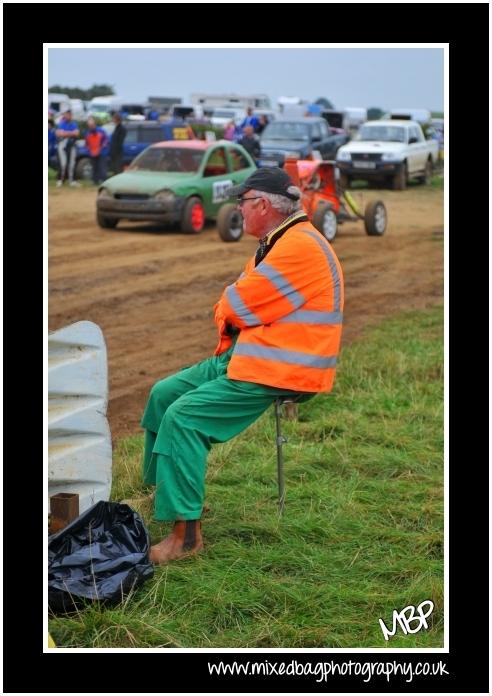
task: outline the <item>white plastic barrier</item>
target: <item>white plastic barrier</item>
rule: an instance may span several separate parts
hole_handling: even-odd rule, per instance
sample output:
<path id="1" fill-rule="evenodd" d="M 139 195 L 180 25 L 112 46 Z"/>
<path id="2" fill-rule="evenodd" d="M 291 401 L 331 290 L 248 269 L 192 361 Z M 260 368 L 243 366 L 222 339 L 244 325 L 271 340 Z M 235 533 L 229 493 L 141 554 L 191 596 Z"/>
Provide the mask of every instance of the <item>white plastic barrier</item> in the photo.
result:
<path id="1" fill-rule="evenodd" d="M 111 486 L 112 460 L 111 433 L 106 416 L 108 400 L 108 379 L 106 347 L 101 329 L 91 321 L 80 321 L 50 334 L 48 355 L 49 373 L 48 381 L 49 391 L 49 464 L 49 496 L 59 493 L 78 493 L 80 514 L 98 501 L 109 499 Z"/>

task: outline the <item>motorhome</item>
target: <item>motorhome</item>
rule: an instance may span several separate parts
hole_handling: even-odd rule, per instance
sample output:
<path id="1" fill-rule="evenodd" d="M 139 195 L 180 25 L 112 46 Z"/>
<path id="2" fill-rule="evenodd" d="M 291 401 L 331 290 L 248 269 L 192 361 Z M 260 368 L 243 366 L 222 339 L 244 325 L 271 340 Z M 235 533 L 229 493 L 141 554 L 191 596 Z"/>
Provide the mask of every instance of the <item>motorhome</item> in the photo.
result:
<path id="1" fill-rule="evenodd" d="M 265 94 L 260 94 L 240 95 L 233 93 L 214 94 L 208 93 L 193 93 L 190 97 L 191 104 L 196 105 L 200 104 L 206 107 L 220 107 L 224 106 L 231 107 L 242 108 L 246 109 L 248 107 L 270 109 L 271 105 L 269 97 Z"/>

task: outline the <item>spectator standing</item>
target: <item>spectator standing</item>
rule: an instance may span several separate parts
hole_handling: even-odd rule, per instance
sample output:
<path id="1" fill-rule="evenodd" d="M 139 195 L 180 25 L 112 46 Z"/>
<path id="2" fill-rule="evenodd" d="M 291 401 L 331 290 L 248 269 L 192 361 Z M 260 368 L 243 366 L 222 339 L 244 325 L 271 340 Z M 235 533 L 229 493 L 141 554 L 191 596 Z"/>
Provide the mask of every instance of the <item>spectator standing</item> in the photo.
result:
<path id="1" fill-rule="evenodd" d="M 265 115 L 261 114 L 259 118 L 259 124 L 256 130 L 256 134 L 260 135 L 268 124 L 269 123 L 268 119 Z"/>
<path id="2" fill-rule="evenodd" d="M 244 133 L 244 128 L 247 126 L 252 126 L 255 133 L 259 125 L 259 121 L 257 117 L 253 113 L 252 107 L 248 107 L 246 116 L 240 124 L 240 128 Z"/>
<path id="3" fill-rule="evenodd" d="M 252 124 L 244 127 L 243 131 L 244 133 L 243 137 L 239 140 L 239 144 L 247 150 L 247 151 L 255 161 L 259 158 L 260 154 L 260 143 L 258 137 L 255 133 Z"/>
<path id="4" fill-rule="evenodd" d="M 225 139 L 233 142 L 236 131 L 236 127 L 234 121 L 230 121 L 226 126 L 224 130 L 224 139 Z"/>
<path id="5" fill-rule="evenodd" d="M 90 116 L 87 121 L 88 129 L 85 136 L 85 142 L 89 151 L 92 167 L 92 175 L 93 183 L 97 185 L 103 181 L 106 177 L 105 157 L 102 152 L 107 145 L 109 140 L 107 135 L 103 128 L 97 126 L 94 117 Z"/>
<path id="6" fill-rule="evenodd" d="M 70 186 L 79 186 L 79 183 L 74 180 L 74 175 L 76 155 L 76 141 L 80 134 L 78 124 L 72 120 L 72 114 L 71 110 L 65 111 L 56 131 L 56 135 L 58 142 L 57 146 L 59 167 L 57 186 L 61 187 L 65 180 L 68 178 Z"/>
<path id="7" fill-rule="evenodd" d="M 55 124 L 53 118 L 49 117 L 48 122 L 48 161 L 50 162 L 56 156 L 57 148 L 57 141 Z"/>
<path id="8" fill-rule="evenodd" d="M 126 128 L 123 126 L 121 114 L 117 113 L 112 114 L 112 119 L 115 124 L 115 128 L 112 134 L 109 148 L 110 164 L 110 168 L 113 174 L 121 173 L 123 169 L 123 145 L 126 135 Z"/>

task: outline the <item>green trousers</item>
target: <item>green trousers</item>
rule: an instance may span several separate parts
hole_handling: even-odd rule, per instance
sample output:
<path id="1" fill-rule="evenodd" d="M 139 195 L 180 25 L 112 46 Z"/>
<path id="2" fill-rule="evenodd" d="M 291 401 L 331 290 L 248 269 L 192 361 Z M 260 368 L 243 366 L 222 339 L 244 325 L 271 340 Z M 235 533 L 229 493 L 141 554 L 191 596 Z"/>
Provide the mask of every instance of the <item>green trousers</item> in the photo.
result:
<path id="1" fill-rule="evenodd" d="M 267 386 L 260 384 L 229 379 L 226 374 L 233 347 L 219 356 L 214 356 L 183 370 L 156 383 L 151 390 L 141 422 L 146 431 L 143 465 L 144 483 L 156 485 L 155 506 L 155 519 L 166 521 L 199 519 L 202 514 L 205 490 L 206 461 L 208 453 L 214 443 L 226 442 L 247 428 L 280 396 L 298 396 L 297 392 Z M 304 400 L 314 395 L 304 394 Z"/>

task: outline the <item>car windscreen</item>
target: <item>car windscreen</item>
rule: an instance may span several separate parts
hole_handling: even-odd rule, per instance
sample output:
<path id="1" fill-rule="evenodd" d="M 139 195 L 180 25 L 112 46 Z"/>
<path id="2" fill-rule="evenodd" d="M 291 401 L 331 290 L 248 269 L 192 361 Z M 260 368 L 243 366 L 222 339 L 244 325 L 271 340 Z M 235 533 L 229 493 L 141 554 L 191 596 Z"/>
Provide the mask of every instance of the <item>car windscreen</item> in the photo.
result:
<path id="1" fill-rule="evenodd" d="M 406 142 L 405 133 L 405 128 L 394 126 L 378 126 L 362 126 L 359 131 L 358 136 L 355 138 L 359 141 L 372 141 L 395 142 Z"/>
<path id="2" fill-rule="evenodd" d="M 261 140 L 296 140 L 309 142 L 309 124 L 292 122 L 281 122 L 277 121 L 266 126 L 261 136 Z"/>
<path id="3" fill-rule="evenodd" d="M 194 150 L 187 148 L 175 148 L 149 147 L 134 160 L 129 168 L 131 170 L 141 170 L 157 172 L 197 172 L 204 155 L 203 150 Z"/>

